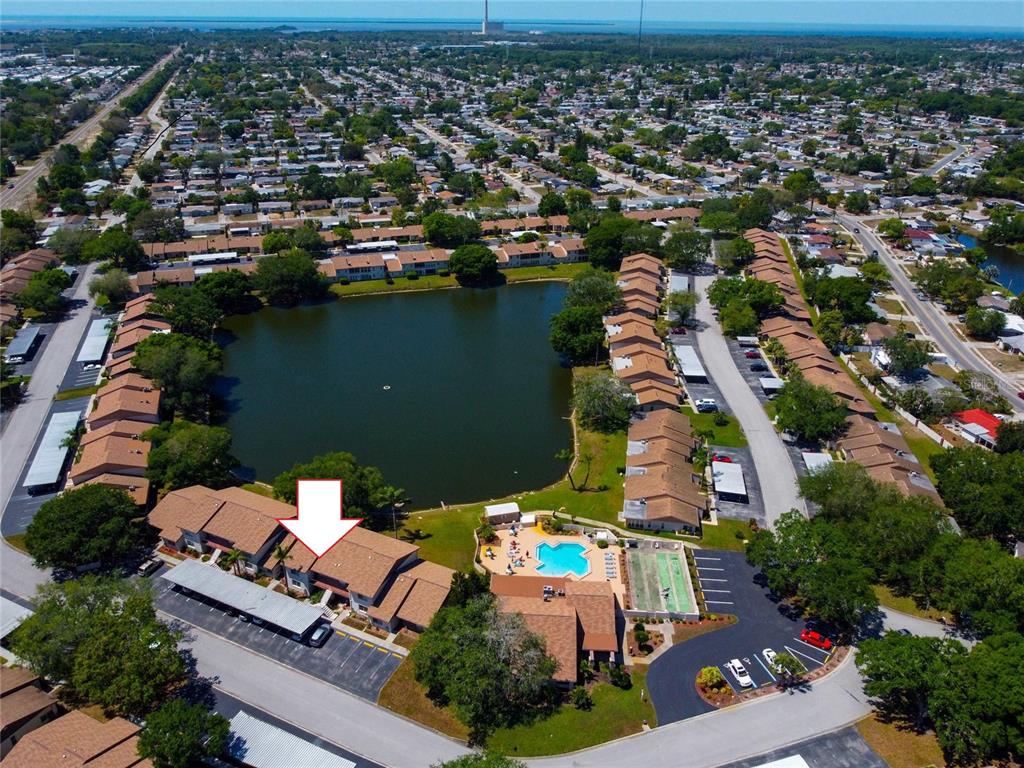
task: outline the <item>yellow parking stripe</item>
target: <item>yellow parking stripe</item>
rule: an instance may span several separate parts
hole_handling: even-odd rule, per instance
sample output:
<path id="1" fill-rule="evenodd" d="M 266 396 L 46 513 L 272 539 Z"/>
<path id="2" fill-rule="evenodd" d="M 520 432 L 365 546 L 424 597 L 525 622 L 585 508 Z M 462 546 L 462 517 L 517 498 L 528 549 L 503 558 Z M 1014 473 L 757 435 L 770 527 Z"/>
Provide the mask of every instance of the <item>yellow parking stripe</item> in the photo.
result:
<path id="1" fill-rule="evenodd" d="M 371 648 L 375 648 L 376 646 L 371 643 L 364 641 L 363 644 L 367 647 Z"/>
<path id="2" fill-rule="evenodd" d="M 404 659 L 404 657 L 399 654 L 395 653 L 392 652 L 392 656 L 398 659 Z"/>
<path id="3" fill-rule="evenodd" d="M 377 649 L 378 651 L 386 654 L 388 652 L 385 648 L 381 647 L 376 647 L 376 651 Z"/>

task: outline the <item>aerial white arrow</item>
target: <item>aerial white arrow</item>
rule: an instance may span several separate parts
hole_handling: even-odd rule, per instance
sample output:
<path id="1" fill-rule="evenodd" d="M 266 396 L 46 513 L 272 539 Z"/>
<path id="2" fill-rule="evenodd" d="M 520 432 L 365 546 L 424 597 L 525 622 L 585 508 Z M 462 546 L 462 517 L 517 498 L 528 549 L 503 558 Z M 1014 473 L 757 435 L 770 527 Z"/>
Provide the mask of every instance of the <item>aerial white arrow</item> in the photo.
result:
<path id="1" fill-rule="evenodd" d="M 342 480 L 299 479 L 297 483 L 297 501 L 298 515 L 293 518 L 277 519 L 286 528 L 317 557 L 322 556 L 341 539 L 361 523 L 362 519 L 342 518 Z"/>

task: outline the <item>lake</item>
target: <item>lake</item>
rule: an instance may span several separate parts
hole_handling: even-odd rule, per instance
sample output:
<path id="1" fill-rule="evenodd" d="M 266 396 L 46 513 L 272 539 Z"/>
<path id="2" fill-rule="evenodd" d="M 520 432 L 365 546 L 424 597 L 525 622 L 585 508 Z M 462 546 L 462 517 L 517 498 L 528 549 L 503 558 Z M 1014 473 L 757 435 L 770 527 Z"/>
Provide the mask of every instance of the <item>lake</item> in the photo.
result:
<path id="1" fill-rule="evenodd" d="M 548 341 L 549 320 L 561 307 L 567 285 L 557 282 L 536 282 L 483 290 L 461 289 L 345 298 L 331 303 L 287 309 L 266 308 L 254 314 L 229 317 L 219 337 L 224 350 L 223 376 L 216 387 L 225 407 L 224 425 L 232 431 L 234 453 L 253 476 L 266 482 L 294 464 L 331 451 L 353 452 L 361 464 L 378 466 L 390 484 L 406 489 L 415 508 L 489 499 L 548 485 L 561 477 L 567 466 L 553 455 L 572 444 L 570 414 L 571 372 L 561 366 Z"/>
<path id="2" fill-rule="evenodd" d="M 1012 249 L 1004 246 L 991 245 L 968 234 L 961 233 L 956 236 L 957 240 L 969 248 L 980 246 L 985 250 L 988 257 L 983 266 L 995 265 L 999 270 L 997 282 L 1017 294 L 1024 290 L 1024 258 Z"/>

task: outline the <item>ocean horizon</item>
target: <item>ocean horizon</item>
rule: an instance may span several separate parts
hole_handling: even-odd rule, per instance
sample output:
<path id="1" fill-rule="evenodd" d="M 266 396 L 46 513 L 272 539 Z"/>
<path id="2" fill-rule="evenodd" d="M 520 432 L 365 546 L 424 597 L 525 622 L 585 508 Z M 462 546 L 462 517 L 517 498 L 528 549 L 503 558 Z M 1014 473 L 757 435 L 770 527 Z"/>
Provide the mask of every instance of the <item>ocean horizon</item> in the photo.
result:
<path id="1" fill-rule="evenodd" d="M 273 29 L 283 28 L 290 33 L 326 31 L 363 32 L 403 31 L 470 32 L 480 29 L 480 19 L 454 18 L 416 19 L 279 17 L 256 18 L 232 16 L 185 17 L 109 15 L 36 15 L 4 14 L 0 11 L 0 20 L 8 31 L 27 31 L 51 29 L 179 28 L 200 31 Z M 1024 31 L 997 27 L 904 26 L 871 24 L 803 24 L 755 22 L 645 21 L 643 31 L 645 36 L 693 34 L 785 35 L 794 36 L 813 34 L 853 37 L 860 36 L 922 38 L 1018 39 L 1024 36 Z M 492 18 L 492 22 L 504 23 L 505 33 L 524 34 L 531 32 L 636 35 L 637 20 L 544 20 Z"/>

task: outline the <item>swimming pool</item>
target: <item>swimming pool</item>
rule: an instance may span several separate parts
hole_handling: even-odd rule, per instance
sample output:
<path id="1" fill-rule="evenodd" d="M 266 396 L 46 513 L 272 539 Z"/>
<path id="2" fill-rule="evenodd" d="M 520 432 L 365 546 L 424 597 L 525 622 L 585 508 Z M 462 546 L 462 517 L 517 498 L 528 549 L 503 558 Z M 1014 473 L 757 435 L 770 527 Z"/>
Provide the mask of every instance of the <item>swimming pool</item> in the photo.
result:
<path id="1" fill-rule="evenodd" d="M 540 564 L 536 568 L 537 572 L 549 576 L 564 576 L 570 573 L 581 577 L 590 571 L 589 561 L 583 555 L 585 548 L 582 544 L 564 542 L 553 546 L 543 542 L 537 547 L 536 556 Z"/>

